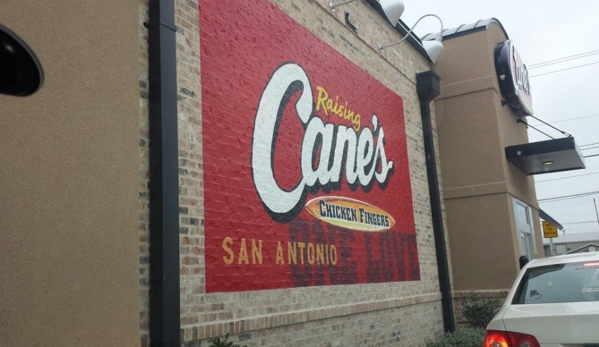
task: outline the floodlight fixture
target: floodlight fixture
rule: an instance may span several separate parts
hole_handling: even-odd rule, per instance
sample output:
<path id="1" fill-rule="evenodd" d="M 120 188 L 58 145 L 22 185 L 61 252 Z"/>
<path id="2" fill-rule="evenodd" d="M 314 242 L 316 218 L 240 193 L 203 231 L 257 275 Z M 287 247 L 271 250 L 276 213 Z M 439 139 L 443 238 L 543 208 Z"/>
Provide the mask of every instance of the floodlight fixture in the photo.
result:
<path id="1" fill-rule="evenodd" d="M 43 83 L 44 77 L 42 68 L 40 63 L 33 51 L 20 37 L 4 26 L 0 24 L 0 94 L 16 96 L 27 96 L 33 94 L 40 88 Z"/>

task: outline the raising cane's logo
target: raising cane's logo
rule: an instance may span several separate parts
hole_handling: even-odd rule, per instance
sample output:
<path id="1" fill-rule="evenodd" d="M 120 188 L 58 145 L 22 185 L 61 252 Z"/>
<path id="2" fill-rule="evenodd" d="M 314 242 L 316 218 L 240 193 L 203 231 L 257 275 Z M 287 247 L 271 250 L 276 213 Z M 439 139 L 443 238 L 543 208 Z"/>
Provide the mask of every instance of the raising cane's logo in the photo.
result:
<path id="1" fill-rule="evenodd" d="M 375 232 L 387 230 L 395 225 L 395 221 L 391 215 L 381 209 L 366 203 L 353 199 L 342 197 L 323 197 L 310 200 L 306 205 L 306 209 L 315 217 L 330 224 L 350 229 L 367 232 Z"/>
<path id="2" fill-rule="evenodd" d="M 272 74 L 261 96 L 256 114 L 252 143 L 252 172 L 255 188 L 267 212 L 276 222 L 290 222 L 301 212 L 308 193 L 315 194 L 319 189 L 339 190 L 344 179 L 353 191 L 359 187 L 368 192 L 376 182 L 384 189 L 393 171 L 393 161 L 387 159 L 385 151 L 385 132 L 374 113 L 371 117 L 372 127 L 361 127 L 361 116 L 353 111 L 346 102 L 331 99 L 323 87 L 317 86 L 318 98 L 314 99 L 310 82 L 304 68 L 294 63 L 285 63 Z M 304 208 L 314 216 L 327 223 L 359 231 L 373 232 L 389 230 L 395 223 L 394 218 L 381 209 L 361 201 L 342 197 L 321 197 L 309 201 Z M 277 182 L 274 172 L 274 157 L 281 120 L 292 95 L 297 92 L 302 92 L 294 106 L 304 129 L 300 157 L 301 177 L 293 189 L 285 189 Z M 325 122 L 315 114 L 316 109 L 328 115 L 333 114 L 351 122 L 350 126 Z"/>
<path id="3" fill-rule="evenodd" d="M 533 114 L 531 91 L 528 72 L 526 66 L 522 61 L 511 40 L 507 40 L 498 44 L 494 50 L 495 64 L 500 89 L 508 104 L 516 113 L 527 116 Z"/>

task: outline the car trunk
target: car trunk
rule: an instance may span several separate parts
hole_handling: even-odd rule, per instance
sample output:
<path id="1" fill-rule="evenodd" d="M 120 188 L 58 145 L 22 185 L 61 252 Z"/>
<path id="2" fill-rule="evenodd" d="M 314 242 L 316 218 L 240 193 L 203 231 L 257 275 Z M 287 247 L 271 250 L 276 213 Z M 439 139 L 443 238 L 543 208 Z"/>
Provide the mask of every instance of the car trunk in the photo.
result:
<path id="1" fill-rule="evenodd" d="M 507 309 L 502 318 L 507 331 L 529 334 L 535 336 L 541 345 L 546 344 L 565 344 L 569 347 L 588 346 L 599 346 L 599 301 L 592 302 L 561 303 L 539 304 L 530 304 L 512 305 Z"/>

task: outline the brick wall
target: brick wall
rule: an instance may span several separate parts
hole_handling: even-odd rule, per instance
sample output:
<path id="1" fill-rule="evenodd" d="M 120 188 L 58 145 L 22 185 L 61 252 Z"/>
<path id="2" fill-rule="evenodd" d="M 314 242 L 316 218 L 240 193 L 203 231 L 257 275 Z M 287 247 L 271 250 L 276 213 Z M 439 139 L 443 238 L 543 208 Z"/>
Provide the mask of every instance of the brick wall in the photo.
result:
<path id="1" fill-rule="evenodd" d="M 491 300 L 492 301 L 496 300 L 498 304 L 498 311 L 508 294 L 508 290 L 476 290 L 472 291 L 453 291 L 454 305 L 454 309 L 456 321 L 456 326 L 459 328 L 468 328 L 468 323 L 463 314 L 464 306 L 469 303 L 478 303 Z"/>
<path id="2" fill-rule="evenodd" d="M 207 294 L 205 284 L 202 160 L 200 29 L 198 5 L 195 1 L 176 0 L 178 102 L 179 120 L 181 304 L 182 341 L 189 346 L 209 345 L 200 341 L 230 332 L 233 340 L 243 346 L 314 345 L 342 346 L 353 345 L 396 345 L 415 346 L 442 334 L 442 319 L 435 253 L 418 98 L 416 94 L 415 74 L 429 69 L 428 63 L 406 42 L 378 53 L 376 46 L 400 39 L 399 35 L 367 2 L 360 0 L 339 8 L 333 14 L 328 9 L 328 1 L 298 0 L 271 1 L 281 10 L 390 89 L 403 98 L 410 173 L 420 269 L 420 281 L 315 287 Z M 139 2 L 140 62 L 140 217 L 139 228 L 140 250 L 140 328 L 142 345 L 148 344 L 149 303 L 148 230 L 148 137 L 147 32 L 142 22 L 147 21 L 147 0 Z M 344 12 L 350 12 L 359 24 L 358 35 L 343 24 Z"/>
<path id="3" fill-rule="evenodd" d="M 426 341 L 432 341 L 440 335 L 439 327 L 443 324 L 441 316 L 441 304 L 437 301 L 412 305 L 406 305 L 391 309 L 379 308 L 373 311 L 347 313 L 335 312 L 335 308 L 320 318 L 306 321 L 300 319 L 298 325 L 291 320 L 287 323 L 279 324 L 272 328 L 250 328 L 240 334 L 236 323 L 228 340 L 240 346 L 248 347 L 267 346 L 281 346 L 292 347 L 315 346 L 340 347 L 349 346 L 423 346 Z M 209 347 L 209 342 L 200 340 L 203 333 L 202 327 L 185 330 L 185 347 Z"/>

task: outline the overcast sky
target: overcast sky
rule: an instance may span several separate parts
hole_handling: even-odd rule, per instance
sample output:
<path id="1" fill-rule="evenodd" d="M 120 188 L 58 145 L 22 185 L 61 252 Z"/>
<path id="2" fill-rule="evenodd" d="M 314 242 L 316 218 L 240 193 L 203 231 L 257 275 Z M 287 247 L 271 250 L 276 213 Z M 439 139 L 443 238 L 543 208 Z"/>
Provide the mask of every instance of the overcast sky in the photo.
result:
<path id="1" fill-rule="evenodd" d="M 599 51 L 599 1 L 595 0 L 575 0 L 568 2 L 549 0 L 509 0 L 505 1 L 479 0 L 462 0 L 458 1 L 438 0 L 416 1 L 404 0 L 406 8 L 401 20 L 411 27 L 421 15 L 431 13 L 441 16 L 446 29 L 493 17 L 501 22 L 524 62 L 528 66 L 593 51 Z M 530 78 L 534 115 L 572 135 L 585 156 L 599 154 L 599 144 L 592 146 L 585 145 L 599 142 L 599 63 L 586 66 Z M 588 192 L 599 191 L 599 156 L 585 159 L 586 169 L 535 176 L 538 200 L 542 199 Z M 541 203 L 541 208 L 563 225 L 567 233 L 599 231 L 593 198 L 599 203 L 599 193 L 585 197 Z M 576 66 L 599 62 L 599 52 L 589 56 L 543 67 L 529 69 L 529 75 L 533 76 Z M 432 17 L 423 19 L 414 31 L 421 37 L 430 32 L 437 32 L 439 28 L 438 20 Z M 549 138 L 529 128 L 530 142 L 543 141 Z M 555 138 L 563 137 L 561 133 L 541 124 L 539 128 Z M 540 124 L 536 119 L 528 118 L 530 125 Z"/>

